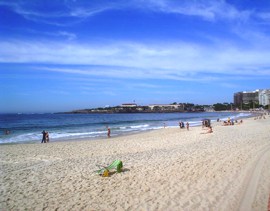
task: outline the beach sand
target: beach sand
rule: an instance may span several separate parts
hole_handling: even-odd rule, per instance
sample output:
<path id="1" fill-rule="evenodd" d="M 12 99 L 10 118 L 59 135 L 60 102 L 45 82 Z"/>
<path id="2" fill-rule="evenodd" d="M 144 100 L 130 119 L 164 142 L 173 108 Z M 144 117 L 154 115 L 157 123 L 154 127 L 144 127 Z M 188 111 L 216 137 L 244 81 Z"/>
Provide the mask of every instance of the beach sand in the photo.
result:
<path id="1" fill-rule="evenodd" d="M 30 144 L 0 145 L 0 151 L 1 175 L 0 210 L 220 210 L 267 210 L 270 191 L 270 117 L 258 120 L 246 119 L 242 125 L 222 126 L 218 122 L 213 128 L 213 134 L 200 134 L 206 131 L 199 127 L 193 127 L 188 130 L 176 128 L 168 128 L 132 135 L 100 140 L 65 142 L 58 142 L 46 144 Z M 108 177 L 102 177 L 93 172 L 98 169 L 97 164 L 104 165 L 109 164 L 117 158 L 123 161 L 124 167 L 122 173 L 113 173 Z"/>

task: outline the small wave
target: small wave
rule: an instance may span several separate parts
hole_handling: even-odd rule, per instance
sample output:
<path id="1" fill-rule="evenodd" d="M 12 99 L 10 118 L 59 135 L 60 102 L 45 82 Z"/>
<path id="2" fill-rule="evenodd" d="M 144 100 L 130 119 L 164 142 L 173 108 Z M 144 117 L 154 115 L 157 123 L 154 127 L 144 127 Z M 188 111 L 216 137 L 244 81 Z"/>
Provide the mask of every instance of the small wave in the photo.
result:
<path id="1" fill-rule="evenodd" d="M 96 131 L 92 132 L 73 132 L 69 133 L 65 132 L 53 132 L 49 134 L 51 140 L 70 139 L 72 139 L 79 138 L 77 139 L 84 138 L 90 137 L 88 138 L 103 136 L 106 134 L 106 131 Z M 38 133 L 25 133 L 27 134 L 14 135 L 7 137 L 1 138 L 0 143 L 14 143 L 33 142 L 38 142 L 42 140 L 42 135 L 41 135 Z"/>
<path id="2" fill-rule="evenodd" d="M 18 143 L 29 142 L 33 142 L 39 140 L 41 140 L 40 135 L 35 133 L 25 133 L 27 134 L 11 135 L 3 137 L 0 141 L 0 143 Z"/>
<path id="3" fill-rule="evenodd" d="M 252 115 L 251 113 L 239 113 L 235 115 L 231 115 L 230 118 L 231 119 L 235 119 L 246 118 Z M 224 120 L 228 120 L 226 119 L 224 118 Z"/>
<path id="4" fill-rule="evenodd" d="M 52 139 L 58 139 L 67 138 L 67 139 L 71 138 L 75 138 L 79 137 L 77 138 L 86 137 L 96 137 L 102 134 L 106 134 L 106 131 L 97 131 L 93 132 L 80 132 L 64 133 L 65 132 L 61 133 L 51 133 L 50 136 Z"/>
<path id="5" fill-rule="evenodd" d="M 117 129 L 123 130 L 130 129 L 135 129 L 146 128 L 150 126 L 147 124 L 143 124 L 145 125 L 137 125 L 125 126 L 121 126 L 117 128 L 114 129 Z"/>
<path id="6" fill-rule="evenodd" d="M 136 129 L 149 127 L 149 125 L 147 124 L 142 125 L 132 126 L 130 127 Z"/>

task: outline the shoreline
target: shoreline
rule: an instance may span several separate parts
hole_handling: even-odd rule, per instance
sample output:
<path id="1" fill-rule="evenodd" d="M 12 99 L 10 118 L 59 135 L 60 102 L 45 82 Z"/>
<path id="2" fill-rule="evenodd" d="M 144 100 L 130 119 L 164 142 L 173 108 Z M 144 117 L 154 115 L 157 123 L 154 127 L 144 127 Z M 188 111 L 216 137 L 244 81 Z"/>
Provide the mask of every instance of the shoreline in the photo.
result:
<path id="1" fill-rule="evenodd" d="M 0 150 L 0 161 L 3 172 L 1 187 L 0 210 L 34 210 L 41 209 L 50 210 L 54 209 L 63 210 L 168 210 L 238 210 L 243 207 L 247 210 L 266 210 L 268 203 L 270 188 L 270 172 L 269 168 L 270 162 L 270 136 L 269 132 L 270 124 L 270 116 L 256 120 L 252 118 L 244 119 L 244 124 L 229 126 L 214 125 L 212 134 L 201 134 L 204 130 L 200 127 L 193 127 L 189 130 L 176 128 L 167 128 L 143 133 L 92 141 L 54 142 L 47 144 L 35 144 L 1 145 Z M 117 159 L 122 160 L 124 165 L 122 173 L 112 173 L 110 177 L 101 177 L 93 172 L 98 169 L 96 165 L 106 165 Z M 246 200 L 246 195 L 252 197 Z"/>
<path id="2" fill-rule="evenodd" d="M 50 139 L 50 143 L 57 142 L 69 142 L 76 141 L 74 142 L 81 141 L 87 141 L 85 140 L 91 141 L 101 139 L 101 140 L 106 139 L 108 139 L 106 135 L 102 136 L 90 137 L 69 137 L 55 138 L 51 137 Z M 111 138 L 115 138 L 128 135 L 137 134 L 163 129 L 163 123 L 158 127 L 154 128 L 150 128 L 142 130 L 126 131 L 127 132 L 122 131 L 118 131 L 114 134 L 114 129 L 111 129 Z M 248 113 L 252 116 L 235 117 L 234 120 L 253 118 L 257 116 L 261 115 L 261 112 L 241 111 L 237 111 L 233 112 L 239 114 L 244 113 Z M 1 145 L 20 144 L 38 144 L 42 141 L 31 140 L 29 141 L 12 142 L 4 143 L 0 143 L 0 147 Z M 167 128 L 179 128 L 178 124 L 174 125 L 169 125 L 165 127 Z M 201 124 L 198 124 L 194 125 L 190 125 L 191 128 L 196 127 L 201 127 Z M 218 112 L 213 112 L 216 113 L 233 113 L 230 111 L 231 112 L 225 111 L 220 111 Z M 213 124 L 217 123 L 216 119 L 212 119 L 211 123 Z M 104 134 L 108 133 L 104 129 Z M 220 119 L 225 119 L 228 117 Z M 165 122 L 167 121 L 169 120 L 165 120 Z M 182 117 L 178 118 L 181 119 L 181 118 Z M 186 123 L 186 121 L 183 122 Z"/>

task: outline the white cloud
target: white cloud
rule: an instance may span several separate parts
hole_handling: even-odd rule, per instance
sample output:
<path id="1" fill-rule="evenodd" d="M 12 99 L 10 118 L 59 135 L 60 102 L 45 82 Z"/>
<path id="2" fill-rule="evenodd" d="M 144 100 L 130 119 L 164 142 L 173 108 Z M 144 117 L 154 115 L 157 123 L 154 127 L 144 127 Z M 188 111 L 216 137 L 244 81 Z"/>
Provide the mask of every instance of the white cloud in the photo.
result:
<path id="1" fill-rule="evenodd" d="M 0 6 L 4 6 L 8 7 L 16 13 L 20 15 L 26 19 L 35 22 L 45 23 L 50 25 L 65 26 L 72 25 L 80 22 L 87 18 L 106 11 L 111 10 L 116 10 L 129 7 L 129 3 L 122 0 L 112 1 L 105 1 L 107 0 L 99 1 L 94 0 L 88 1 L 70 1 L 62 0 L 46 2 L 46 8 L 50 10 L 44 10 L 43 5 L 45 4 L 42 0 L 38 3 L 34 1 L 25 1 L 15 0 L 12 2 L 6 2 L 0 1 Z"/>
<path id="2" fill-rule="evenodd" d="M 262 48 L 242 48 L 235 46 L 227 46 L 221 45 L 207 46 L 191 43 L 186 43 L 180 42 L 168 44 L 160 44 L 162 43 L 150 44 L 122 42 L 101 45 L 93 44 L 72 44 L 49 42 L 32 42 L 14 41 L 6 42 L 0 41 L 0 62 L 19 63 L 41 63 L 49 65 L 42 68 L 42 70 L 68 73 L 78 75 L 89 75 L 116 78 L 154 78 L 180 80 L 203 81 L 219 80 L 221 76 L 232 76 L 236 77 L 249 76 L 270 76 L 269 67 L 270 69 L 270 47 L 266 45 Z M 62 65 L 76 65 L 66 68 L 60 67 Z M 53 66 L 48 64 L 58 64 L 58 67 Z"/>
<path id="3" fill-rule="evenodd" d="M 122 0 L 110 1 L 100 1 L 93 0 L 89 1 L 51 1 L 50 3 L 54 9 L 49 13 L 36 5 L 33 1 L 15 1 L 10 3 L 8 2 L 0 2 L 0 5 L 4 5 L 10 7 L 15 12 L 21 15 L 25 18 L 32 21 L 58 25 L 68 25 L 76 23 L 93 16 L 110 10 L 124 10 L 128 9 L 141 10 L 162 13 L 170 13 L 191 16 L 195 16 L 212 21 L 221 19 L 230 20 L 247 20 L 254 11 L 245 11 L 237 10 L 233 5 L 229 4 L 224 0 L 211 0 L 207 1 L 201 0 L 196 1 L 184 0 L 179 1 L 167 0 L 132 0 L 126 1 Z M 73 21 L 64 19 L 68 17 L 74 19 Z M 262 14 L 263 17 L 268 17 L 268 14 Z"/>
<path id="4" fill-rule="evenodd" d="M 113 7 L 106 5 L 102 5 L 104 6 L 100 6 L 95 8 L 88 7 L 90 8 L 85 7 L 81 7 L 75 8 L 70 7 L 70 10 L 69 15 L 73 17 L 82 18 L 87 18 L 95 15 L 106 11 L 109 10 L 114 9 Z"/>
<path id="5" fill-rule="evenodd" d="M 162 0 L 152 0 L 150 1 L 138 1 L 148 5 L 148 10 L 153 10 L 157 12 L 172 13 L 190 16 L 195 16 L 203 18 L 203 19 L 213 21 L 218 19 L 237 20 L 244 20 L 248 19 L 251 14 L 251 11 L 242 11 L 238 10 L 234 7 L 223 0 L 212 0 L 206 1 L 200 0 L 196 1 L 184 0 L 180 1 Z"/>

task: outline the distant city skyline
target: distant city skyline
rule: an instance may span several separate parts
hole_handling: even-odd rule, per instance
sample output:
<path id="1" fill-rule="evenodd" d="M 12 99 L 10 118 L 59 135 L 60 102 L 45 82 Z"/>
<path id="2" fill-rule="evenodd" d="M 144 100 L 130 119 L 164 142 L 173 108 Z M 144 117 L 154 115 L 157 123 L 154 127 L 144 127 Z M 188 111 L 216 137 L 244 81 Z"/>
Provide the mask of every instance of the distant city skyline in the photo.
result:
<path id="1" fill-rule="evenodd" d="M 141 105 L 181 102 L 200 104 L 229 103 L 234 101 L 233 96 L 236 92 L 270 88 L 270 1 L 266 0 L 257 1 L 249 0 L 201 0 L 195 1 L 185 0 L 181 1 L 165 0 L 148 1 L 132 0 L 128 1 L 118 0 L 112 1 L 106 0 L 102 1 L 94 0 L 24 1 L 16 0 L 8 1 L 0 0 L 0 113 L 8 113 L 55 112 L 117 105 L 135 102 Z"/>

